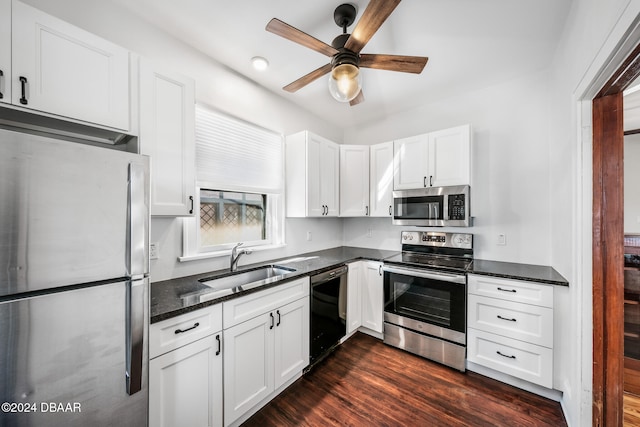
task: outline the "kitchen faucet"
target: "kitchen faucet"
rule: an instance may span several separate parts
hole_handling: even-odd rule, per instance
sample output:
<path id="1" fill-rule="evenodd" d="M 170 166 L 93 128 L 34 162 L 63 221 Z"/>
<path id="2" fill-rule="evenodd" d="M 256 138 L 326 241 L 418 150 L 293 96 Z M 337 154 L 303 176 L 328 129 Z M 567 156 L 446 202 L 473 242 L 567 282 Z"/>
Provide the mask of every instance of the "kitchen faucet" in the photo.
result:
<path id="1" fill-rule="evenodd" d="M 240 242 L 234 246 L 231 252 L 230 263 L 230 271 L 236 271 L 237 267 L 238 261 L 241 255 L 246 254 L 251 254 L 253 250 L 244 248 L 238 249 L 244 243 Z"/>

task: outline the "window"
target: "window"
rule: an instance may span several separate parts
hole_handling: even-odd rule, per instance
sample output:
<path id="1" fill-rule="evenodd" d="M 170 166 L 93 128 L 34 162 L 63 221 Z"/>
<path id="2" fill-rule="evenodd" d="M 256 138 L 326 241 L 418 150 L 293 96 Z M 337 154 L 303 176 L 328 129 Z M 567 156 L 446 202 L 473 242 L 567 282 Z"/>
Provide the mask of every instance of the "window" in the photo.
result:
<path id="1" fill-rule="evenodd" d="M 266 205 L 266 195 L 234 192 L 228 192 L 216 190 L 200 189 L 200 239 L 203 247 L 231 243 L 253 241 L 264 241 L 266 237 L 265 215 Z"/>
<path id="2" fill-rule="evenodd" d="M 195 203 L 199 208 L 200 216 L 184 219 L 182 261 L 226 254 L 236 243 L 243 242 L 245 247 L 264 248 L 284 245 L 284 165 L 283 136 L 201 106 L 196 106 L 196 166 L 197 190 Z"/>

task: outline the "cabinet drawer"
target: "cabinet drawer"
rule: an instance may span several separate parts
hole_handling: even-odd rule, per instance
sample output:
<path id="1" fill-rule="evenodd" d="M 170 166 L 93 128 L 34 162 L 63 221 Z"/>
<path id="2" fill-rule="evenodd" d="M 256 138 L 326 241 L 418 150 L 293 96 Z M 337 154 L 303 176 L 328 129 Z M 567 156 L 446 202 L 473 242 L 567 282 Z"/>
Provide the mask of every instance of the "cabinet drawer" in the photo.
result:
<path id="1" fill-rule="evenodd" d="M 272 310 L 276 308 L 307 296 L 309 295 L 309 277 L 305 277 L 262 291 L 253 293 L 249 295 L 228 301 L 223 303 L 223 322 L 224 330 L 228 328 Z"/>
<path id="2" fill-rule="evenodd" d="M 549 308 L 491 298 L 470 294 L 468 301 L 468 327 L 476 329 L 551 348 L 553 347 L 553 310 Z"/>
<path id="3" fill-rule="evenodd" d="M 552 388 L 552 378 L 553 354 L 552 349 L 508 338 L 494 334 L 469 328 L 468 335 L 467 357 L 470 361 L 548 388 Z"/>
<path id="4" fill-rule="evenodd" d="M 222 330 L 222 304 L 217 304 L 212 306 L 191 312 L 150 325 L 149 341 L 149 349 L 150 359 L 180 347 Z"/>
<path id="5" fill-rule="evenodd" d="M 553 308 L 553 286 L 532 282 L 469 274 L 468 277 L 468 293 L 473 294 L 529 304 Z"/>

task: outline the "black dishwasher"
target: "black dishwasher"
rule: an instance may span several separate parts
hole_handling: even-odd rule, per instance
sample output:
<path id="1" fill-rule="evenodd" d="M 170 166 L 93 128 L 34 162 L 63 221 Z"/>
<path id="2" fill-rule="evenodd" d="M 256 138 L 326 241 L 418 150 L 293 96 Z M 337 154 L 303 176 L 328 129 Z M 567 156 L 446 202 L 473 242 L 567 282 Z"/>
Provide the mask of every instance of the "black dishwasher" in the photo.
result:
<path id="1" fill-rule="evenodd" d="M 310 330 L 310 366 L 320 360 L 334 348 L 346 334 L 347 285 L 347 265 L 311 276 L 311 307 Z"/>

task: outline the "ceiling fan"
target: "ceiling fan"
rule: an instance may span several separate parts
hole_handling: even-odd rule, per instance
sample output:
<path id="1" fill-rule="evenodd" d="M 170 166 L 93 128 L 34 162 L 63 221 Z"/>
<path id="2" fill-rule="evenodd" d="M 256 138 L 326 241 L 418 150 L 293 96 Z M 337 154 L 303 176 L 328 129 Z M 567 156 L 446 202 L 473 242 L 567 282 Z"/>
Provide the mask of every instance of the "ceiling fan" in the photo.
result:
<path id="1" fill-rule="evenodd" d="M 352 4 L 341 4 L 334 10 L 334 22 L 343 29 L 343 33 L 337 36 L 329 45 L 276 18 L 272 19 L 266 26 L 266 30 L 287 39 L 323 54 L 331 58 L 331 62 L 309 73 L 284 87 L 285 91 L 294 92 L 321 77 L 331 72 L 331 76 L 329 80 L 329 90 L 333 97 L 340 102 L 349 102 L 352 106 L 364 101 L 361 85 L 360 67 L 420 74 L 428 61 L 427 57 L 393 55 L 379 54 L 360 54 L 363 48 L 400 2 L 400 0 L 371 0 L 351 34 L 347 34 L 347 28 L 355 21 L 356 9 Z"/>

